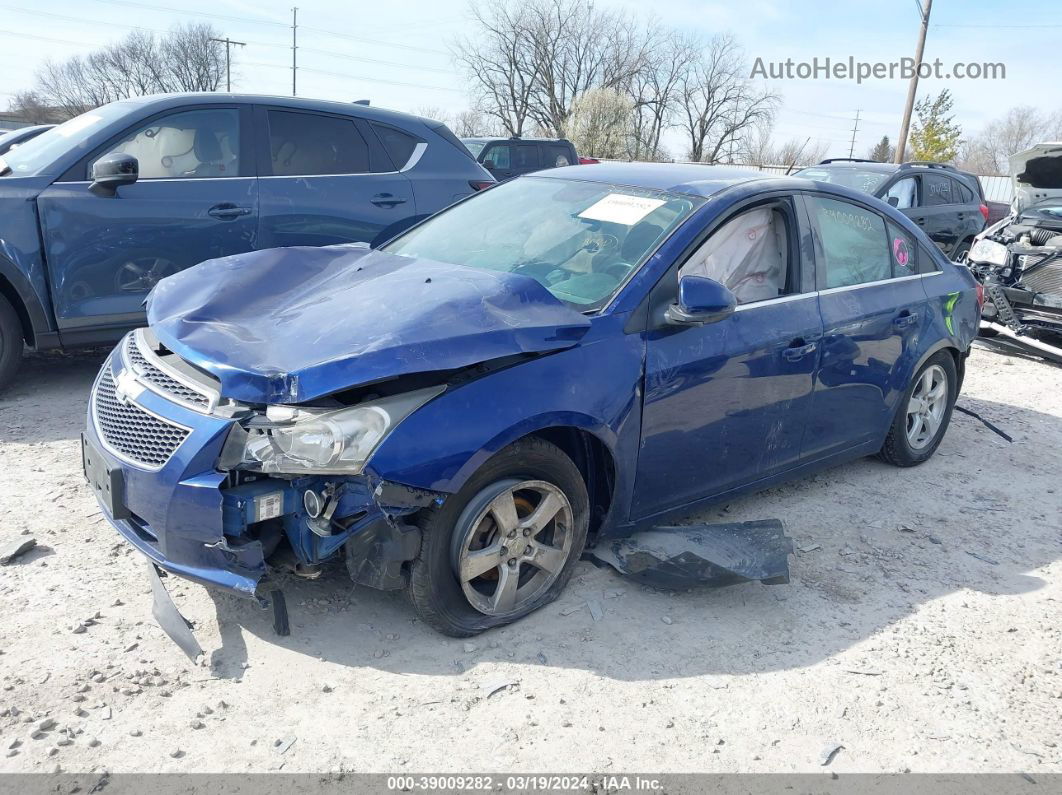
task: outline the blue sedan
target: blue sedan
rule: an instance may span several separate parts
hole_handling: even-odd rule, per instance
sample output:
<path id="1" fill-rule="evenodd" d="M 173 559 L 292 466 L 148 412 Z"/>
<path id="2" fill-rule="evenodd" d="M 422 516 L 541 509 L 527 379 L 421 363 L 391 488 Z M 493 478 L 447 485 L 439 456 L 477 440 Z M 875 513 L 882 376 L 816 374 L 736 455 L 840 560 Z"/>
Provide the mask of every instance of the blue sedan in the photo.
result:
<path id="1" fill-rule="evenodd" d="M 112 525 L 157 568 L 266 602 L 271 558 L 294 552 L 297 573 L 314 575 L 323 560 L 342 555 L 354 581 L 382 589 L 406 589 L 420 618 L 445 634 L 467 636 L 514 621 L 558 597 L 587 543 L 634 532 L 726 498 L 870 454 L 898 467 L 917 465 L 932 456 L 946 431 L 978 324 L 981 297 L 972 276 L 952 263 L 902 214 L 869 196 L 842 187 L 721 167 L 645 164 L 550 169 L 491 188 L 422 222 L 376 250 L 364 245 L 275 249 L 212 260 L 162 280 L 148 298 L 148 327 L 127 335 L 104 364 L 94 385 L 84 442 L 85 470 Z"/>

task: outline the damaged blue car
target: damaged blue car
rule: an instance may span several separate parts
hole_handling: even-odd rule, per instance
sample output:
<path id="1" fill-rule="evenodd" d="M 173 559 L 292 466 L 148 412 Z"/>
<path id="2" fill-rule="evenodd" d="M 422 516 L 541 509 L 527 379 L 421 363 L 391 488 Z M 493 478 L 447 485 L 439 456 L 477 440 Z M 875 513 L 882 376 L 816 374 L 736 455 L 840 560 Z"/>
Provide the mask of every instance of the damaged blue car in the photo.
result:
<path id="1" fill-rule="evenodd" d="M 514 621 L 557 598 L 587 545 L 652 527 L 707 503 L 873 453 L 892 465 L 913 466 L 932 456 L 946 431 L 979 319 L 981 294 L 969 272 L 951 263 L 911 221 L 884 203 L 843 187 L 720 167 L 650 164 L 604 164 L 525 175 L 460 202 L 374 250 L 362 245 L 267 250 L 212 260 L 160 281 L 148 299 L 148 326 L 127 335 L 105 362 L 94 384 L 83 442 L 86 475 L 115 530 L 148 558 L 157 594 L 164 593 L 156 569 L 267 603 L 280 595 L 265 580 L 278 554 L 294 555 L 296 573 L 314 574 L 322 562 L 341 555 L 354 582 L 382 589 L 407 589 L 416 614 L 440 632 L 463 637 Z"/>

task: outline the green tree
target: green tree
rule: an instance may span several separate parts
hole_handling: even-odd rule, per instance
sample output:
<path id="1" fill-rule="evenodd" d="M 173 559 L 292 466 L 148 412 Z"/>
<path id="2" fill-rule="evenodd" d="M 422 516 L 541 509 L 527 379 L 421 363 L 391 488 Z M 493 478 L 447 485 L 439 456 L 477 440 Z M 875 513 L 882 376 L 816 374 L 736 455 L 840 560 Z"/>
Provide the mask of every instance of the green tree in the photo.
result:
<path id="1" fill-rule="evenodd" d="M 879 162 L 886 163 L 892 162 L 895 152 L 895 148 L 891 145 L 889 137 L 885 134 L 881 139 L 870 151 L 868 155 L 869 159 Z"/>
<path id="2" fill-rule="evenodd" d="M 916 118 L 911 136 L 911 144 L 915 159 L 942 162 L 952 161 L 957 156 L 962 132 L 961 127 L 954 122 L 954 117 L 951 113 L 954 101 L 949 91 L 945 89 L 934 98 L 924 97 L 915 106 Z"/>

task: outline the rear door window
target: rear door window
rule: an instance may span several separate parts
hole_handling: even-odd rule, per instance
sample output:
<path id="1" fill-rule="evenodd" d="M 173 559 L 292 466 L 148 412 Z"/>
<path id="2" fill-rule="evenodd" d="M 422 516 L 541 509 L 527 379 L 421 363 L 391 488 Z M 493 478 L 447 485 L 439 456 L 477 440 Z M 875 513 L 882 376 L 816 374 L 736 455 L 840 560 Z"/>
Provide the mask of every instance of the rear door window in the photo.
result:
<path id="1" fill-rule="evenodd" d="M 975 203 L 975 197 L 973 191 L 967 186 L 961 182 L 956 181 L 956 186 L 961 202 L 966 204 Z"/>
<path id="2" fill-rule="evenodd" d="M 929 206 L 937 206 L 953 204 L 957 201 L 953 182 L 949 177 L 930 173 L 922 175 L 924 196 L 924 205 Z"/>
<path id="3" fill-rule="evenodd" d="M 807 196 L 808 211 L 818 231 L 822 249 L 823 260 L 820 272 L 824 272 L 825 288 L 850 286 L 892 278 L 892 257 L 883 218 L 875 212 L 847 202 L 816 196 Z"/>
<path id="4" fill-rule="evenodd" d="M 300 176 L 361 174 L 370 172 L 368 146 L 356 127 L 353 119 L 309 113 L 269 110 L 270 156 L 273 176 Z"/>
<path id="5" fill-rule="evenodd" d="M 540 157 L 538 145 L 533 144 L 521 144 L 515 147 L 515 162 L 513 169 L 521 172 L 537 170 L 543 167 L 542 161 Z"/>

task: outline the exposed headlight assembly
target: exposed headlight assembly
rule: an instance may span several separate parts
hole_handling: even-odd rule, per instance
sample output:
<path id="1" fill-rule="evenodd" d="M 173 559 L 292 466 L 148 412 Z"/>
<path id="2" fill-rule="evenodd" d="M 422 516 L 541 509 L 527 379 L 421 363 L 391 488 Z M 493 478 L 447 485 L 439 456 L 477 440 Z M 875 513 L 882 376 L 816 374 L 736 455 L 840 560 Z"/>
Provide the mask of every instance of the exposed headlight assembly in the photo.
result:
<path id="1" fill-rule="evenodd" d="M 219 468 L 226 470 L 235 468 L 274 474 L 358 474 L 379 445 L 400 422 L 446 388 L 441 386 L 410 392 L 342 409 L 324 409 L 295 406 L 272 406 L 267 409 L 264 419 L 260 416 L 246 426 L 233 426 L 219 460 Z"/>
<path id="2" fill-rule="evenodd" d="M 1007 246 L 986 238 L 977 241 L 968 254 L 968 260 L 972 262 L 994 264 L 992 265 L 1002 266 L 1006 265 L 1009 257 L 1009 251 Z"/>

